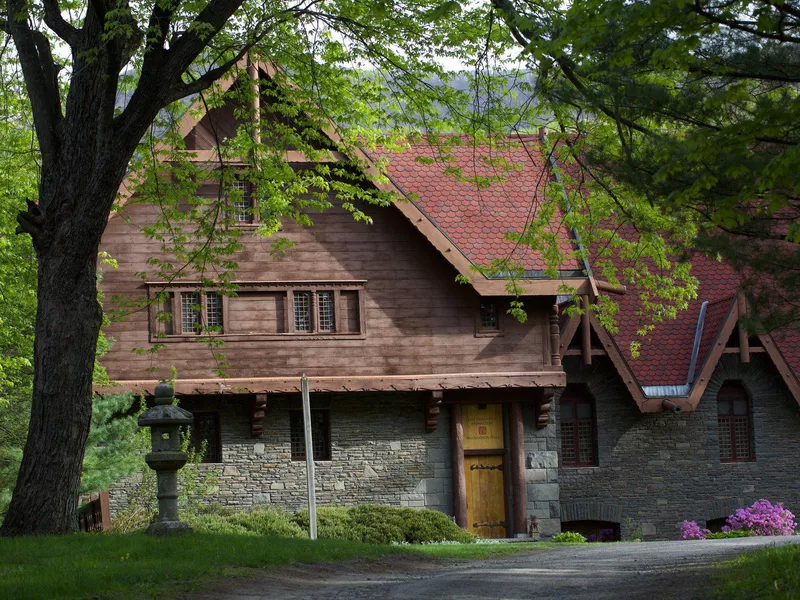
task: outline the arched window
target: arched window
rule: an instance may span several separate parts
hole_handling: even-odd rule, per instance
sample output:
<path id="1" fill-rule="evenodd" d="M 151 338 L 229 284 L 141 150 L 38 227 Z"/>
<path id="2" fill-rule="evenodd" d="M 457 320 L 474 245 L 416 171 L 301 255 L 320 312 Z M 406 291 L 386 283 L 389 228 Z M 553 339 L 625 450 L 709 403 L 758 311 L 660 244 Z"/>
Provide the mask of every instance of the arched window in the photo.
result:
<path id="1" fill-rule="evenodd" d="M 565 466 L 597 466 L 596 437 L 596 420 L 594 404 L 594 400 L 584 385 L 569 385 L 565 390 L 560 399 L 559 407 L 561 442 L 561 464 Z"/>
<path id="2" fill-rule="evenodd" d="M 725 381 L 720 389 L 717 397 L 720 462 L 744 462 L 754 460 L 752 437 L 752 422 L 750 400 L 746 390 L 740 383 L 732 381 Z"/>

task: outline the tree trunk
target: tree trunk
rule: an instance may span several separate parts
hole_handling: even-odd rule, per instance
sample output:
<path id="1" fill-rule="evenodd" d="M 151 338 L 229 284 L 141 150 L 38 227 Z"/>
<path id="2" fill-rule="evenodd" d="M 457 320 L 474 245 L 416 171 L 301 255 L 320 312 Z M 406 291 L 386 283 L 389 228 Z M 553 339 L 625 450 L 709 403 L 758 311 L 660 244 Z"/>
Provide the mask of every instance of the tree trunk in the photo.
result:
<path id="1" fill-rule="evenodd" d="M 38 301 L 34 355 L 34 383 L 30 424 L 21 466 L 10 506 L 0 533 L 5 536 L 28 534 L 58 534 L 78 530 L 76 511 L 84 452 L 91 421 L 92 401 L 92 378 L 97 341 L 102 319 L 102 310 L 97 298 L 96 269 L 97 253 L 104 223 L 93 227 L 94 220 L 77 211 L 67 215 L 68 210 L 57 210 L 43 218 L 41 237 L 38 241 Z M 98 205 L 109 204 L 118 188 L 107 181 L 102 192 L 96 186 L 84 187 L 84 194 L 76 192 L 86 180 L 86 170 L 81 176 L 79 166 L 75 164 L 71 177 L 64 171 L 58 190 L 45 184 L 41 189 L 42 194 L 66 192 L 93 196 Z M 61 206 L 76 206 L 70 202 L 64 202 Z"/>

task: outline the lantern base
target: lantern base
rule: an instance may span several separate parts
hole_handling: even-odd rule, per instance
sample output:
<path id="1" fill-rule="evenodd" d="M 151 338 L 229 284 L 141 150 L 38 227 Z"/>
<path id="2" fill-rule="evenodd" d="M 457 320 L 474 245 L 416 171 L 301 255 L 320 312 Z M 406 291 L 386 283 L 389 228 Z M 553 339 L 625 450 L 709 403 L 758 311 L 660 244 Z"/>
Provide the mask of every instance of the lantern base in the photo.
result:
<path id="1" fill-rule="evenodd" d="M 150 525 L 146 531 L 146 534 L 158 536 L 181 535 L 191 533 L 192 531 L 191 527 L 186 523 L 179 521 L 156 521 Z"/>

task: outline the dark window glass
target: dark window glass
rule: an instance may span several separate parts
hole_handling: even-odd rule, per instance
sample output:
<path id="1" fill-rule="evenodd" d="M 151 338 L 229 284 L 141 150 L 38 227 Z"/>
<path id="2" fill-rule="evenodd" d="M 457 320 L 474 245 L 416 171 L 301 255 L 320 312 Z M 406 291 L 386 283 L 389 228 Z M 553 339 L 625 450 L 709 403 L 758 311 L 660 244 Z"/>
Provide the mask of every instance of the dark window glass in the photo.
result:
<path id="1" fill-rule="evenodd" d="M 222 295 L 216 292 L 208 292 L 206 295 L 206 309 L 207 321 L 206 325 L 214 332 L 222 332 L 223 324 L 223 314 Z"/>
<path id="2" fill-rule="evenodd" d="M 323 332 L 335 332 L 335 320 L 334 293 L 331 291 L 322 291 L 317 294 L 318 298 L 319 316 L 319 329 Z"/>
<path id="3" fill-rule="evenodd" d="M 480 307 L 480 326 L 481 330 L 498 330 L 498 319 L 497 306 L 495 302 L 481 302 Z"/>
<path id="4" fill-rule="evenodd" d="M 202 462 L 207 463 L 217 463 L 222 462 L 222 455 L 220 429 L 220 416 L 218 412 L 194 412 L 194 425 L 192 433 L 193 444 L 196 451 L 200 451 L 205 440 L 206 446 Z"/>
<path id="5" fill-rule="evenodd" d="M 299 332 L 311 332 L 311 292 L 294 292 L 294 310 L 295 330 Z"/>
<path id="6" fill-rule="evenodd" d="M 749 396 L 743 386 L 736 382 L 726 382 L 721 386 L 717 399 L 717 403 L 720 461 L 725 462 L 746 462 L 754 459 L 752 439 L 752 421 Z"/>
<path id="7" fill-rule="evenodd" d="M 239 223 L 253 223 L 253 217 L 252 186 L 249 182 L 238 180 L 233 182 L 232 188 L 236 193 L 232 194 L 234 199 L 232 205 L 234 220 Z"/>
<path id="8" fill-rule="evenodd" d="M 323 461 L 331 459 L 331 447 L 329 417 L 329 410 L 325 409 L 311 410 L 311 424 L 314 461 Z M 305 437 L 302 410 L 290 410 L 290 430 L 291 456 L 292 460 L 306 460 L 305 445 Z"/>
<path id="9" fill-rule="evenodd" d="M 565 466 L 597 466 L 596 437 L 596 419 L 594 407 L 594 401 L 585 386 L 571 386 L 566 388 L 561 397 L 559 405 L 561 444 L 561 464 Z"/>

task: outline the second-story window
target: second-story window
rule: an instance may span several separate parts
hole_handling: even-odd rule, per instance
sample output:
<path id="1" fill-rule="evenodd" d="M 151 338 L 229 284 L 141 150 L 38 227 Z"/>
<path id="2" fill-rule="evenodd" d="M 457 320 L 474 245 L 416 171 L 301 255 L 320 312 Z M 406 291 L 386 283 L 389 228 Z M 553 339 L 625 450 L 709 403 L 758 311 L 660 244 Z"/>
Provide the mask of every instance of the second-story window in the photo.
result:
<path id="1" fill-rule="evenodd" d="M 302 332 L 312 332 L 311 323 L 312 314 L 311 311 L 311 292 L 302 291 L 304 292 L 294 292 L 294 323 L 295 331 Z"/>
<path id="2" fill-rule="evenodd" d="M 200 326 L 200 316 L 202 307 L 200 303 L 200 294 L 195 292 L 185 292 L 181 294 L 181 332 L 187 334 L 198 333 Z"/>
<path id="3" fill-rule="evenodd" d="M 561 462 L 563 466 L 597 466 L 596 415 L 595 411 L 594 400 L 586 387 L 582 385 L 569 385 L 562 394 L 559 404 L 559 408 L 561 443 Z"/>
<path id="4" fill-rule="evenodd" d="M 334 295 L 332 291 L 321 291 L 317 293 L 319 320 L 319 330 L 323 332 L 336 332 L 335 321 L 335 312 Z"/>
<path id="5" fill-rule="evenodd" d="M 150 335 L 152 343 L 158 340 L 175 341 L 198 335 L 220 335 L 231 341 L 261 338 L 278 339 L 282 338 L 321 337 L 361 338 L 366 334 L 363 287 L 363 281 L 337 282 L 240 282 L 234 294 L 227 295 L 217 291 L 201 291 L 199 282 L 172 287 L 156 283 L 148 283 L 150 297 L 153 301 L 150 306 Z"/>

